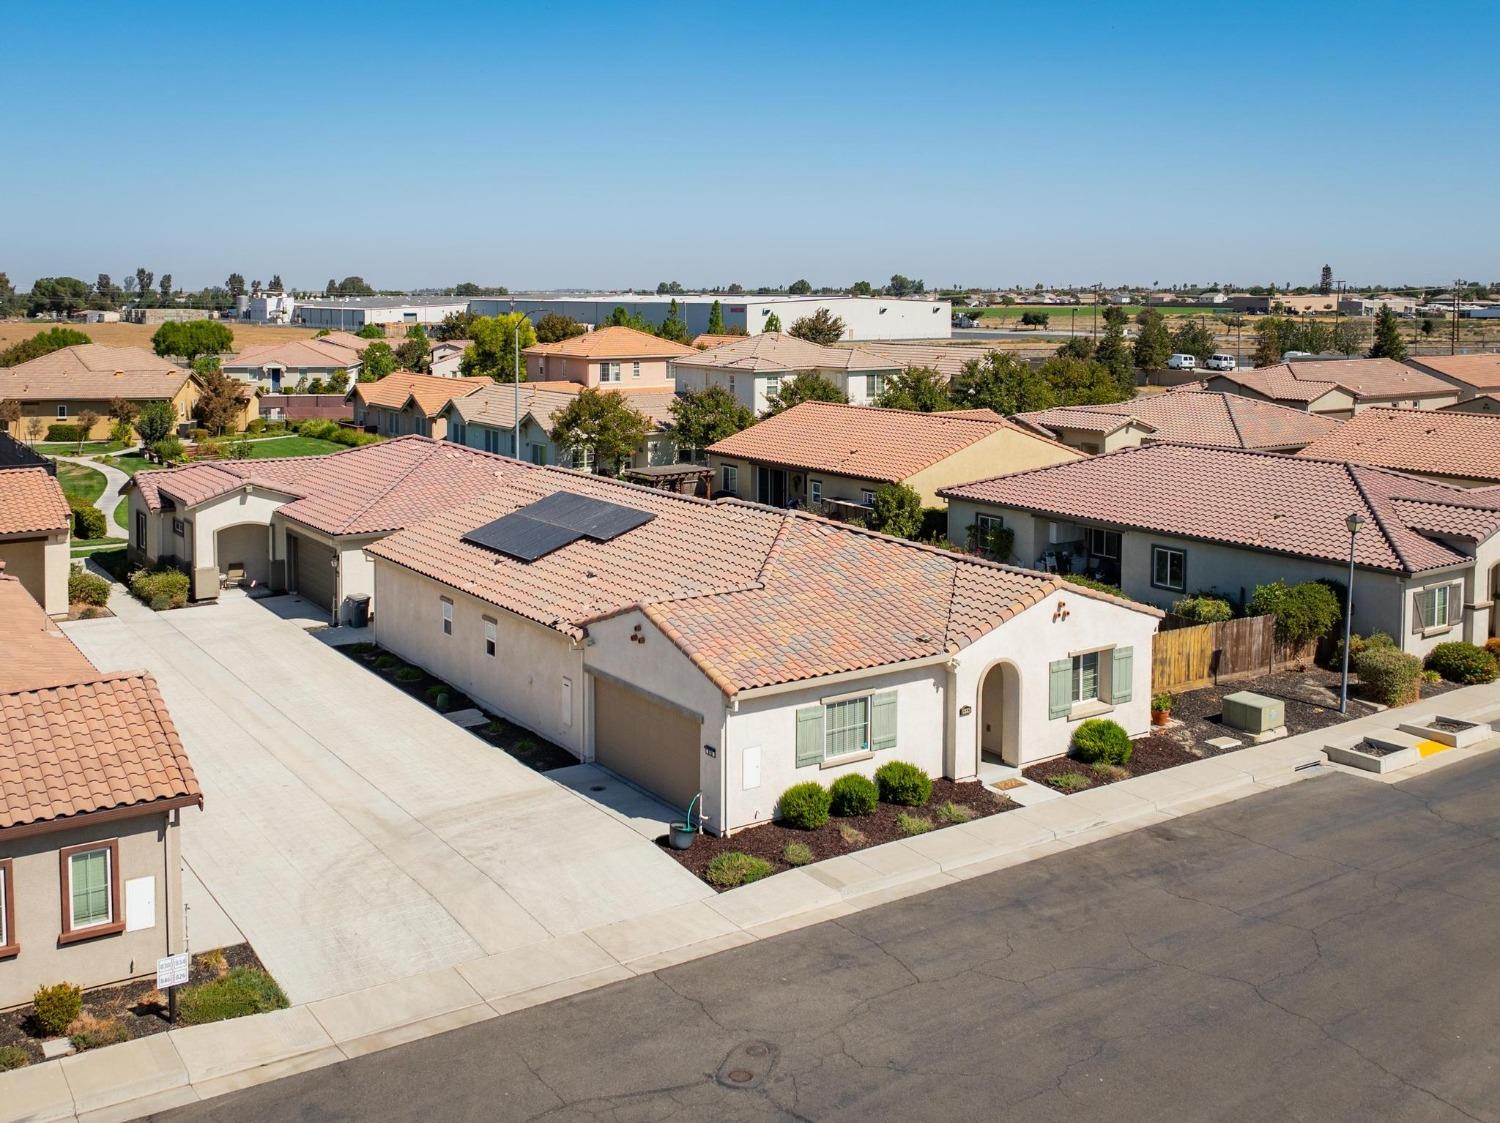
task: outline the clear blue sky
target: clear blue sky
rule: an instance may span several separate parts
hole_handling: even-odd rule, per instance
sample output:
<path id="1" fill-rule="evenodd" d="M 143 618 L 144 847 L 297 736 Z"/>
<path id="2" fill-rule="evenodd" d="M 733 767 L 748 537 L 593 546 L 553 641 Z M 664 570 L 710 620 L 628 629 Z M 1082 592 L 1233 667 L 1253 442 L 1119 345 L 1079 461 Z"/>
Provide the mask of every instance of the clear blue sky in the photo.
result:
<path id="1" fill-rule="evenodd" d="M 5 18 L 6 167 L 0 173 L 0 267 L 22 286 L 40 274 L 123 275 L 142 264 L 189 287 L 222 282 L 229 271 L 310 288 L 355 272 L 381 288 L 449 285 L 464 279 L 523 287 L 755 284 L 879 282 L 898 271 L 937 284 L 1314 281 L 1325 260 L 1350 282 L 1500 279 L 1496 202 L 1500 197 L 1500 7 L 1492 3 L 968 5 L 849 3 L 414 4 L 376 1 L 284 6 L 87 3 L 13 6 Z"/>

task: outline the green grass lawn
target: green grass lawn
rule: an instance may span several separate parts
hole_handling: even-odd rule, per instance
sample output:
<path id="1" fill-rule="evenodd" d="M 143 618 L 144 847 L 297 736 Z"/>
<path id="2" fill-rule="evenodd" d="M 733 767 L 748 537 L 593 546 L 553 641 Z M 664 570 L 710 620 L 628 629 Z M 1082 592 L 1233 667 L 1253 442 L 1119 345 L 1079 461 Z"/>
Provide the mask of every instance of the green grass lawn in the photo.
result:
<path id="1" fill-rule="evenodd" d="M 137 471 L 161 466 L 140 456 L 111 456 L 102 458 L 102 462 L 118 469 L 129 475 L 133 476 Z"/>
<path id="2" fill-rule="evenodd" d="M 250 458 L 294 457 L 318 455 L 339 451 L 345 447 L 332 441 L 296 436 L 290 436 L 252 442 Z"/>
<path id="3" fill-rule="evenodd" d="M 83 443 L 81 450 L 77 442 L 41 443 L 32 446 L 35 451 L 43 455 L 63 455 L 67 456 L 88 455 L 116 451 L 126 446 L 120 443 L 109 441 L 91 441 Z"/>
<path id="4" fill-rule="evenodd" d="M 70 503 L 94 504 L 104 492 L 107 482 L 104 474 L 93 468 L 67 463 L 57 463 L 57 479 Z"/>
<path id="5" fill-rule="evenodd" d="M 113 520 L 114 524 L 122 529 L 128 529 L 129 502 L 128 498 L 122 497 L 116 506 L 113 515 Z"/>

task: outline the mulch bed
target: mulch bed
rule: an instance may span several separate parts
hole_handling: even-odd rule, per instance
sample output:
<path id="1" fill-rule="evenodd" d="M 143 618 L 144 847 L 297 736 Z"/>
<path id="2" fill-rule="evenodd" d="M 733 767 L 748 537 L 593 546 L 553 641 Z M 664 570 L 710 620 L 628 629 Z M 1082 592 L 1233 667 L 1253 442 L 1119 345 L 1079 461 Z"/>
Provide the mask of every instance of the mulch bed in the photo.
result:
<path id="1" fill-rule="evenodd" d="M 154 976 L 147 979 L 84 991 L 83 1012 L 97 1018 L 118 1020 L 125 1028 L 129 1039 L 136 1039 L 172 1029 L 167 1020 L 167 998 L 156 990 Z M 32 1020 L 33 1008 L 29 1005 L 0 1014 L 0 1046 L 12 1045 L 21 1047 L 29 1054 L 33 1064 L 44 1060 L 41 1043 L 46 1034 Z M 243 967 L 265 969 L 248 942 L 220 949 L 228 968 Z M 205 983 L 219 977 L 218 972 L 204 962 L 204 954 L 192 956 L 189 985 Z"/>
<path id="2" fill-rule="evenodd" d="M 405 682 L 397 678 L 397 671 L 409 664 L 373 642 L 339 645 L 336 649 L 417 700 L 435 709 L 439 692 L 448 694 L 446 713 L 471 708 L 479 709 L 488 719 L 486 724 L 470 728 L 469 732 L 537 771 L 543 772 L 579 764 L 578 758 L 563 748 L 479 706 L 464 693 L 417 668 L 420 676 Z M 377 665 L 383 655 L 396 659 L 395 665 L 384 668 Z"/>
<path id="3" fill-rule="evenodd" d="M 827 825 L 809 832 L 773 822 L 751 827 L 729 837 L 699 835 L 690 850 L 671 850 L 666 835 L 658 838 L 656 843 L 692 873 L 706 881 L 707 864 L 720 853 L 739 852 L 766 859 L 780 871 L 795 868 L 782 857 L 787 844 L 795 842 L 809 846 L 816 862 L 910 836 L 902 832 L 896 821 L 902 812 L 932 819 L 935 831 L 950 826 L 934 818 L 935 807 L 950 801 L 973 810 L 976 819 L 1012 810 L 1019 806 L 977 781 L 957 782 L 945 779 L 934 779 L 931 799 L 926 807 L 916 808 L 879 803 L 872 815 L 831 818 Z M 844 838 L 840 827 L 853 827 L 864 837 L 851 842 Z"/>
<path id="4" fill-rule="evenodd" d="M 1157 732 L 1133 742 L 1131 761 L 1120 769 L 1088 765 L 1070 757 L 1058 758 L 1029 766 L 1022 771 L 1025 778 L 1050 786 L 1053 779 L 1061 775 L 1071 773 L 1080 775 L 1089 781 L 1086 787 L 1075 789 L 1080 791 L 1102 786 L 1122 780 L 1145 775 L 1199 760 L 1202 755 Z"/>
<path id="5" fill-rule="evenodd" d="M 106 607 L 92 605 L 74 601 L 69 607 L 66 617 L 69 621 L 96 619 L 114 617 L 114 613 Z"/>

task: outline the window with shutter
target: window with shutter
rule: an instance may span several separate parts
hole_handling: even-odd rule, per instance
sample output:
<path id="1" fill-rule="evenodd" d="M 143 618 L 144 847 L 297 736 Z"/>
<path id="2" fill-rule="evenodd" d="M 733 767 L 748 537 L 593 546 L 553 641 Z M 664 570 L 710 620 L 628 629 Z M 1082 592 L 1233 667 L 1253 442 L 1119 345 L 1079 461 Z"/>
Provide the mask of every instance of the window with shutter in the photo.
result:
<path id="1" fill-rule="evenodd" d="M 892 690 L 873 695 L 871 703 L 872 710 L 870 748 L 877 752 L 896 748 L 897 742 L 897 693 Z"/>
<path id="2" fill-rule="evenodd" d="M 1049 719 L 1065 718 L 1071 706 L 1072 696 L 1072 670 L 1073 664 L 1071 659 L 1054 660 L 1049 667 Z"/>
<path id="3" fill-rule="evenodd" d="M 1111 672 L 1110 691 L 1112 704 L 1121 704 L 1131 701 L 1132 695 L 1133 661 L 1133 647 L 1126 646 L 1114 648 Z"/>
<path id="4" fill-rule="evenodd" d="M 796 711 L 796 766 L 801 767 L 819 764 L 824 757 L 823 708 L 820 704 L 801 708 Z"/>

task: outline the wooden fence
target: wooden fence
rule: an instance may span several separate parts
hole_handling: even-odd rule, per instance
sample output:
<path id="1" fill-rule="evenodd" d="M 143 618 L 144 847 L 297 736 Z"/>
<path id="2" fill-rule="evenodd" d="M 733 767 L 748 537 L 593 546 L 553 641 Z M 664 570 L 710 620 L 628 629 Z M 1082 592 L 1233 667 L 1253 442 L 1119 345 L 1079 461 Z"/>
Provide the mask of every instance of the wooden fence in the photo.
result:
<path id="1" fill-rule="evenodd" d="M 1267 615 L 1202 625 L 1184 624 L 1181 619 L 1169 616 L 1153 639 L 1152 686 L 1153 693 L 1189 690 L 1266 673 L 1291 664 L 1312 661 L 1316 653 L 1316 641 L 1300 649 L 1289 648 L 1275 640 L 1275 616 Z"/>

